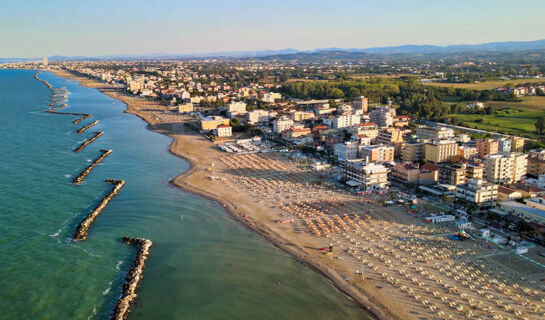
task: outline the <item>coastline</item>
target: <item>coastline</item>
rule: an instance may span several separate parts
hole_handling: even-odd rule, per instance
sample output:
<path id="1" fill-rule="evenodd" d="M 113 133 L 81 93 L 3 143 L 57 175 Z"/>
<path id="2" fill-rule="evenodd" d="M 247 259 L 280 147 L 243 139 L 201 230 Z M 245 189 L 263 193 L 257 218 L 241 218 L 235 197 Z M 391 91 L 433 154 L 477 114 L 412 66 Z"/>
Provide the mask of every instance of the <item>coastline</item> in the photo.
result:
<path id="1" fill-rule="evenodd" d="M 357 304 L 372 318 L 383 319 L 404 319 L 398 312 L 392 312 L 391 307 L 387 307 L 371 295 L 367 295 L 361 287 L 357 288 L 348 282 L 331 266 L 322 261 L 319 257 L 314 257 L 307 253 L 304 248 L 270 228 L 264 223 L 258 219 L 253 219 L 249 214 L 254 208 L 242 205 L 235 205 L 232 198 L 207 191 L 206 185 L 201 187 L 202 183 L 195 183 L 197 179 L 202 179 L 205 173 L 206 166 L 199 154 L 185 150 L 188 144 L 209 149 L 214 144 L 184 125 L 163 123 L 156 118 L 146 115 L 139 111 L 135 104 L 130 101 L 145 100 L 117 93 L 114 86 L 103 83 L 74 74 L 64 70 L 50 70 L 58 76 L 68 79 L 79 81 L 80 85 L 98 90 L 104 94 L 125 104 L 126 108 L 124 112 L 136 115 L 148 124 L 147 129 L 169 136 L 172 140 L 168 149 L 170 153 L 187 161 L 190 166 L 188 170 L 171 179 L 169 182 L 174 186 L 191 193 L 208 198 L 222 205 L 229 213 L 232 218 L 249 228 L 283 251 L 287 253 L 306 266 L 326 278 L 335 288 Z"/>

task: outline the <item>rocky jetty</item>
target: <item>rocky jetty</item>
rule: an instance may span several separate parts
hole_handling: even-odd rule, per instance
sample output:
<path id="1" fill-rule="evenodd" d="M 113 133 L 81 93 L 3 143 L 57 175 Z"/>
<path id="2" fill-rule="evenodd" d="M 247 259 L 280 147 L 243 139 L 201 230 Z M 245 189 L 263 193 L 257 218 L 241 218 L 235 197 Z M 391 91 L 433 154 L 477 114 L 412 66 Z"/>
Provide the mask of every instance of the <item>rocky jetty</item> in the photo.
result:
<path id="1" fill-rule="evenodd" d="M 125 184 L 125 180 L 113 180 L 109 179 L 105 182 L 115 185 L 110 191 L 91 211 L 77 226 L 73 236 L 73 241 L 84 241 L 87 237 L 89 228 L 94 221 L 106 207 L 113 197 L 118 194 L 121 189 Z"/>
<path id="2" fill-rule="evenodd" d="M 48 82 L 39 78 L 38 75 L 40 71 L 38 71 L 34 74 L 34 78 L 39 81 L 46 85 L 47 88 L 51 89 L 52 87 Z"/>
<path id="3" fill-rule="evenodd" d="M 103 154 L 96 159 L 85 169 L 73 179 L 72 183 L 75 184 L 80 184 L 87 176 L 92 170 L 95 166 L 102 162 L 105 158 L 113 152 L 113 150 L 100 150 Z"/>
<path id="4" fill-rule="evenodd" d="M 78 130 L 77 131 L 78 134 L 80 134 L 84 132 L 91 127 L 92 127 L 99 123 L 98 119 L 97 121 L 96 119 L 95 121 L 83 127 Z"/>
<path id="5" fill-rule="evenodd" d="M 47 105 L 49 106 L 54 106 L 65 103 L 69 100 L 67 99 L 59 99 L 61 100 L 57 100 L 52 102 Z"/>
<path id="6" fill-rule="evenodd" d="M 67 104 L 62 104 L 62 105 L 52 108 L 49 109 L 44 112 L 52 113 L 57 110 L 58 110 L 67 106 Z"/>
<path id="7" fill-rule="evenodd" d="M 95 132 L 95 135 L 84 142 L 73 151 L 76 152 L 76 153 L 81 151 L 88 145 L 93 142 L 105 133 L 103 132 Z"/>
<path id="8" fill-rule="evenodd" d="M 79 114 L 74 113 L 74 115 L 80 115 L 81 117 L 73 121 L 73 124 L 76 124 L 82 121 L 91 117 L 93 116 L 90 114 L 85 114 L 77 113 Z"/>
<path id="9" fill-rule="evenodd" d="M 123 237 L 122 241 L 127 244 L 134 245 L 138 248 L 138 252 L 131 268 L 125 277 L 125 281 L 122 287 L 122 293 L 116 304 L 110 317 L 110 319 L 117 320 L 122 320 L 126 319 L 130 310 L 130 306 L 134 299 L 137 297 L 136 292 L 139 282 L 143 277 L 143 270 L 145 266 L 145 263 L 148 257 L 150 248 L 153 244 L 151 240 L 141 238 Z"/>

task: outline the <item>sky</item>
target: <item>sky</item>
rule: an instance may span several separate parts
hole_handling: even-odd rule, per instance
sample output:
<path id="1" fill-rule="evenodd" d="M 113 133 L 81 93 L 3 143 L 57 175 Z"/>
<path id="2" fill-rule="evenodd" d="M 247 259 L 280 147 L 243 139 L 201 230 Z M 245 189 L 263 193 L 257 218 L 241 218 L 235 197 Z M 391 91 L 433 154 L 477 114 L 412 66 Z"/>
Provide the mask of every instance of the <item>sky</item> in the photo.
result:
<path id="1" fill-rule="evenodd" d="M 454 1 L 446 0 L 272 0 L 265 1 L 232 0 L 228 1 L 214 0 L 96 0 L 90 1 L 56 0 L 7 0 L 0 5 L 0 57 L 37 57 L 57 55 L 72 56 L 97 56 L 115 54 L 139 54 L 162 53 L 178 54 L 294 48 L 301 50 L 336 47 L 341 48 L 363 48 L 409 44 L 445 45 L 466 43 L 471 44 L 498 41 L 517 41 L 545 39 L 545 25 L 543 0 L 458 0 Z"/>

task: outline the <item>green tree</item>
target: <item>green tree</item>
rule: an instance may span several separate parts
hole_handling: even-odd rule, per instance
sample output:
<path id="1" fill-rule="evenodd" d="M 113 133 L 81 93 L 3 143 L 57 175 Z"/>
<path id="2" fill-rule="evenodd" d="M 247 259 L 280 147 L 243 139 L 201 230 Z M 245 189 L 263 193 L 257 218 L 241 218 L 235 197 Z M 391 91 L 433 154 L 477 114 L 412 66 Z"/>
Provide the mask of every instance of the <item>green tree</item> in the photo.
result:
<path id="1" fill-rule="evenodd" d="M 540 116 L 542 117 L 539 117 L 535 124 L 536 131 L 540 134 L 544 132 L 542 131 L 545 131 L 545 116 Z"/>

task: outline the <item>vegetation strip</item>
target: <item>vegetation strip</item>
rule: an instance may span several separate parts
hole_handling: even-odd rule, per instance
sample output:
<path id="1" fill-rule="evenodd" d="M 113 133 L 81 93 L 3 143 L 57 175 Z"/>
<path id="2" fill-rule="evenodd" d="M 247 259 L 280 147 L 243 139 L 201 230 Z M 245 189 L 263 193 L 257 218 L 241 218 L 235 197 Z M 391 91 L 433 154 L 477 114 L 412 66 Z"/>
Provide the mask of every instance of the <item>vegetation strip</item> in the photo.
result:
<path id="1" fill-rule="evenodd" d="M 109 179 L 104 181 L 115 185 L 110 191 L 100 202 L 78 225 L 73 235 L 73 241 L 84 241 L 87 237 L 89 228 L 94 221 L 106 207 L 113 197 L 118 194 L 121 189 L 125 184 L 125 180 L 113 180 Z"/>
<path id="2" fill-rule="evenodd" d="M 88 145 L 93 142 L 105 133 L 103 132 L 96 132 L 95 135 L 86 141 L 84 142 L 73 151 L 76 152 L 76 153 L 81 151 Z"/>
<path id="3" fill-rule="evenodd" d="M 73 184 L 79 184 L 83 181 L 96 165 L 102 162 L 107 156 L 113 152 L 113 150 L 100 150 L 103 154 L 96 159 L 85 169 L 77 176 L 73 179 Z"/>
<path id="4" fill-rule="evenodd" d="M 125 243 L 130 245 L 134 245 L 138 248 L 138 252 L 131 268 L 125 277 L 125 281 L 122 287 L 122 293 L 116 304 L 109 319 L 118 320 L 126 319 L 130 310 L 130 306 L 133 300 L 137 297 L 136 292 L 139 282 L 143 277 L 143 270 L 145 266 L 145 263 L 148 257 L 150 248 L 153 244 L 151 240 L 142 238 L 125 237 L 121 240 Z"/>
<path id="5" fill-rule="evenodd" d="M 94 126 L 100 122 L 97 120 L 95 120 L 95 121 L 83 127 L 78 130 L 77 131 L 78 134 L 80 134 L 84 132 L 89 128 Z"/>

